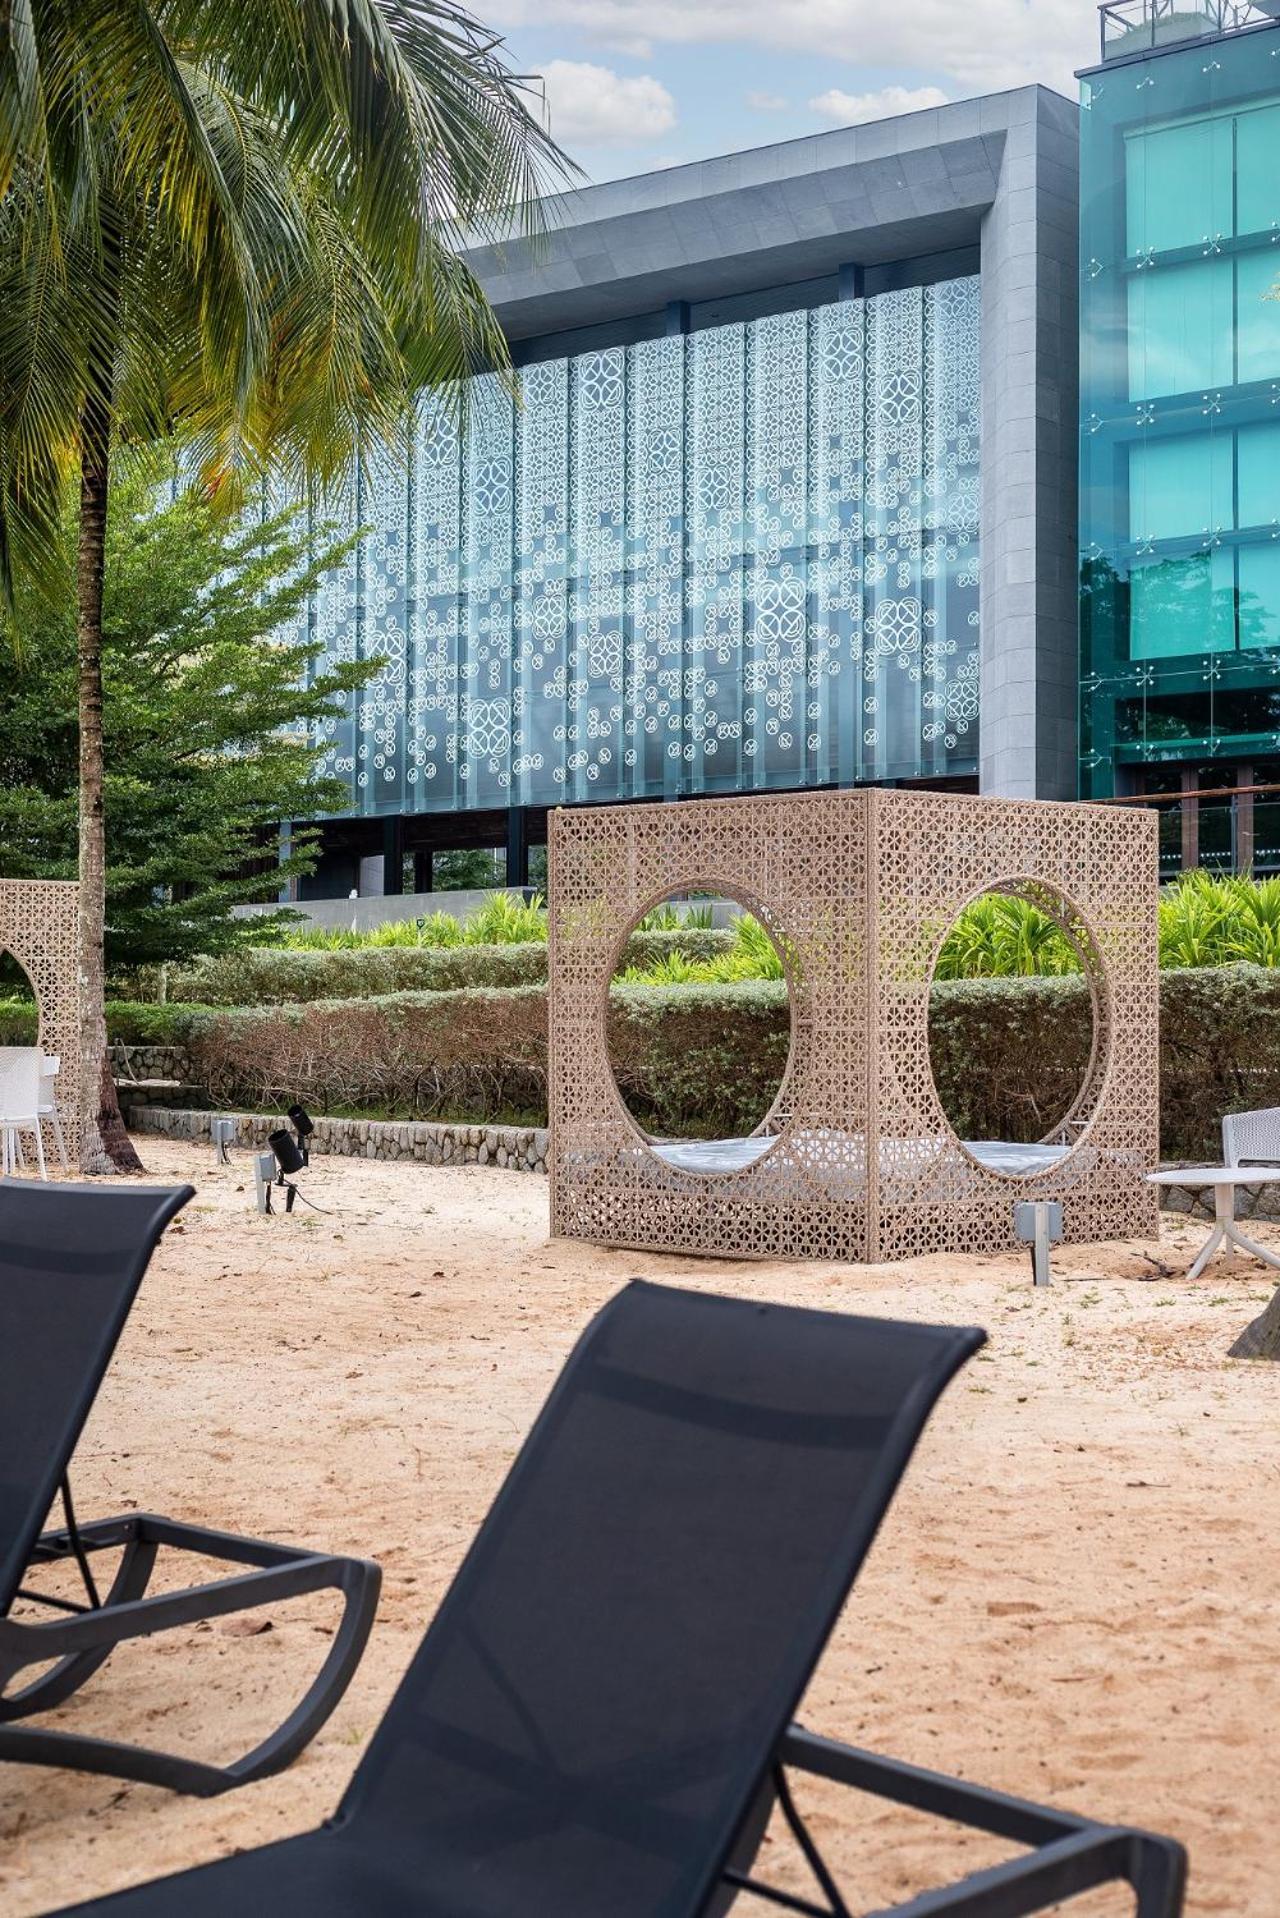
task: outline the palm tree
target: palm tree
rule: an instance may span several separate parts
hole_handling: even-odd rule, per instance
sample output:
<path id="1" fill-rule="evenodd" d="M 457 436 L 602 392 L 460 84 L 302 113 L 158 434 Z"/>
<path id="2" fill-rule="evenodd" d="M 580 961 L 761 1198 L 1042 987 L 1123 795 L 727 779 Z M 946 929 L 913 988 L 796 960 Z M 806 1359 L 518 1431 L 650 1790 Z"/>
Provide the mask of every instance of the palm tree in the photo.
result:
<path id="1" fill-rule="evenodd" d="M 362 445 L 393 438 L 418 387 L 453 389 L 480 366 L 506 366 L 505 344 L 479 287 L 447 244 L 458 225 L 492 234 L 567 171 L 494 37 L 444 0 L 7 0 L 0 0 L 0 583 L 11 612 L 17 575 L 57 592 L 58 522 L 70 487 L 79 485 L 76 593 L 80 721 L 80 984 L 83 1005 L 82 1084 L 102 1087 L 100 1112 L 86 1114 L 84 1170 L 138 1164 L 121 1125 L 106 1059 L 103 954 L 105 906 L 101 642 L 105 525 L 113 460 L 176 434 L 189 443 L 206 483 L 234 502 L 267 460 L 297 484 L 332 481 Z"/>

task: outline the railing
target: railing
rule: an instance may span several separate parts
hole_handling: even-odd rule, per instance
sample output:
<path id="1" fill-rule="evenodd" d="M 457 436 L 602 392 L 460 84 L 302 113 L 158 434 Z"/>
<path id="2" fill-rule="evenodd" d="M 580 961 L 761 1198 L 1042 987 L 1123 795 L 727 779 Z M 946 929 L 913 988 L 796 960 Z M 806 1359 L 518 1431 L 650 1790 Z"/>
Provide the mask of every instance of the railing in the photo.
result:
<path id="1" fill-rule="evenodd" d="M 1100 7 L 1101 57 L 1104 62 L 1134 53 L 1234 32 L 1280 19 L 1280 0 L 1105 0 Z"/>
<path id="2" fill-rule="evenodd" d="M 1151 807 L 1159 814 L 1159 862 L 1162 881 L 1199 866 L 1218 872 L 1248 872 L 1258 877 L 1280 874 L 1280 783 L 1250 782 L 1231 786 L 1196 787 L 1193 783 L 1171 790 L 1116 796 L 1103 804 Z"/>

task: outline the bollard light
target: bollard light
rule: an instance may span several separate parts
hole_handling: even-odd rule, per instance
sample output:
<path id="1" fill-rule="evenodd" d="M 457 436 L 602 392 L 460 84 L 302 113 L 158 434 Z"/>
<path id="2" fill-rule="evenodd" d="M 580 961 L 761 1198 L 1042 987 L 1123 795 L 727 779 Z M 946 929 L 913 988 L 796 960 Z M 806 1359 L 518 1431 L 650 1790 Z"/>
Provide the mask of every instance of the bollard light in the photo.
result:
<path id="1" fill-rule="evenodd" d="M 1018 1201 L 1014 1207 L 1014 1227 L 1017 1240 L 1030 1244 L 1034 1285 L 1051 1285 L 1050 1264 L 1050 1246 L 1061 1241 L 1063 1226 L 1061 1201 L 1053 1200 Z"/>
<path id="2" fill-rule="evenodd" d="M 226 1165 L 230 1163 L 229 1150 L 235 1139 L 235 1123 L 233 1118 L 215 1116 L 210 1123 L 210 1134 L 213 1147 L 215 1164 Z"/>

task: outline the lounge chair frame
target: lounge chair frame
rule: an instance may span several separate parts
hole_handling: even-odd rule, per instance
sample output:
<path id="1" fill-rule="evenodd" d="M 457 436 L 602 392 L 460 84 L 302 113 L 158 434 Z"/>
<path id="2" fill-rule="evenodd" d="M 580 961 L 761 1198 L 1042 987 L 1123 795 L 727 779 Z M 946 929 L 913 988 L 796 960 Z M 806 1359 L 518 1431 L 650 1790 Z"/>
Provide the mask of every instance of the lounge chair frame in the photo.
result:
<path id="1" fill-rule="evenodd" d="M 1139 1918 L 1180 1918 L 1185 1856 L 1176 1841 L 1050 1809 L 818 1737 L 794 1725 L 794 1715 L 938 1392 L 984 1340 L 980 1331 L 851 1319 L 637 1283 L 602 1309 L 565 1365 L 332 1818 L 314 1831 L 75 1907 L 76 1918 L 222 1918 L 225 1911 L 270 1909 L 285 1918 L 377 1918 L 381 1913 L 602 1914 L 727 1918 L 745 1892 L 804 1918 L 853 1918 L 790 1796 L 789 1770 L 819 1777 L 1028 1846 L 1028 1852 L 892 1908 L 899 1918 L 1018 1918 L 1109 1880 L 1133 1886 Z M 590 1730 L 579 1745 L 577 1710 L 554 1703 L 580 1652 L 583 1606 L 611 1615 L 656 1564 L 672 1592 L 706 1605 L 710 1569 L 727 1548 L 745 1572 L 744 1539 L 763 1514 L 778 1552 L 819 1522 L 825 1542 L 753 1646 L 729 1651 L 736 1681 L 711 1679 L 707 1716 L 685 1718 L 670 1617 L 631 1665 L 615 1636 L 584 1696 Z M 620 1459 L 652 1487 L 688 1470 L 700 1494 L 671 1530 L 636 1513 L 624 1533 L 607 1521 L 596 1542 L 613 1540 L 575 1584 L 575 1625 L 555 1622 L 558 1581 L 573 1583 L 577 1513 L 616 1516 L 608 1495 Z M 819 1897 L 776 1888 L 753 1874 L 775 1801 L 812 1871 Z M 787 1464 L 751 1494 L 742 1450 L 731 1468 L 726 1440 L 787 1449 Z M 626 1729 L 640 1712 L 638 1746 L 609 1745 L 615 1704 Z M 668 1877 L 618 1876 L 652 1857 L 678 1859 Z M 796 1534 L 789 1522 L 812 1487 L 815 1516 Z M 594 1677 L 621 1685 L 597 1718 Z M 704 1551 L 700 1531 L 711 1514 L 728 1528 Z M 503 1863 L 546 1838 L 551 1848 L 523 1866 Z M 646 1716 L 654 1686 L 671 1735 Z M 647 1809 L 633 1818 L 623 1809 L 634 1792 Z M 610 1861 L 591 1851 L 596 1842 L 620 1846 Z M 743 1738 L 744 1764 L 728 1755 Z"/>
<path id="2" fill-rule="evenodd" d="M 776 1906 L 812 1918 L 854 1918 L 792 1801 L 785 1777 L 788 1770 L 819 1777 L 932 1816 L 950 1820 L 1029 1848 L 1028 1852 L 887 1909 L 896 1918 L 1026 1918 L 1049 1905 L 1110 1882 L 1127 1882 L 1136 1896 L 1136 1918 L 1176 1918 L 1181 1911 L 1186 1879 L 1186 1853 L 1176 1841 L 1137 1829 L 1110 1826 L 828 1739 L 794 1725 L 782 1741 L 771 1779 L 788 1824 L 827 1900 L 824 1904 L 775 1888 L 738 1863 L 725 1868 L 724 1882 Z M 757 1838 L 764 1821 L 758 1814 L 752 1825 Z"/>
<path id="3" fill-rule="evenodd" d="M 31 1555 L 32 1568 L 112 1549 L 122 1550 L 117 1572 L 103 1601 L 47 1623 L 0 1619 L 0 1759 L 93 1771 L 207 1798 L 282 1769 L 304 1748 L 335 1708 L 360 1660 L 377 1608 L 380 1568 L 368 1562 L 225 1533 L 148 1514 L 131 1514 L 43 1533 Z M 322 1667 L 298 1705 L 269 1737 L 233 1763 L 223 1766 L 77 1733 L 16 1725 L 12 1721 L 61 1704 L 81 1689 L 118 1645 L 162 1630 L 180 1628 L 331 1588 L 343 1594 L 343 1614 Z M 146 1595 L 152 1571 L 164 1546 L 253 1570 L 176 1592 Z M 3 1690 L 22 1669 L 57 1659 L 54 1669 L 8 1697 Z M 44 1596 L 24 1589 L 23 1596 L 40 1601 Z"/>
<path id="4" fill-rule="evenodd" d="M 133 1513 L 80 1525 L 71 1502 L 69 1463 L 147 1264 L 164 1228 L 193 1195 L 192 1187 L 113 1193 L 93 1188 L 0 1185 L 0 1206 L 41 1207 L 41 1217 L 22 1220 L 27 1237 L 49 1220 L 49 1286 L 57 1287 L 58 1229 L 87 1207 L 77 1221 L 104 1219 L 113 1206 L 133 1204 L 132 1238 L 83 1307 L 94 1330 L 91 1351 L 81 1358 L 53 1448 L 26 1505 L 32 1532 L 60 1484 L 65 1522 L 21 1543 L 29 1535 L 19 1524 L 0 1595 L 0 1760 L 97 1772 L 208 1798 L 288 1766 L 332 1713 L 356 1669 L 372 1625 L 380 1590 L 381 1568 L 369 1561 L 229 1533 L 152 1514 Z M 75 1696 L 121 1643 L 326 1590 L 339 1592 L 344 1606 L 326 1657 L 298 1704 L 268 1737 L 231 1764 L 218 1765 L 154 1749 L 22 1722 Z M 160 1553 L 166 1548 L 249 1569 L 195 1586 L 155 1594 L 148 1590 Z M 70 1561 L 78 1565 L 86 1594 L 83 1602 L 30 1587 L 31 1571 Z M 109 1588 L 101 1598 L 91 1565 L 95 1554 L 120 1553 Z M 54 1611 L 54 1619 L 13 1618 L 16 1598 Z M 11 1681 L 34 1666 L 52 1667 L 10 1692 Z"/>

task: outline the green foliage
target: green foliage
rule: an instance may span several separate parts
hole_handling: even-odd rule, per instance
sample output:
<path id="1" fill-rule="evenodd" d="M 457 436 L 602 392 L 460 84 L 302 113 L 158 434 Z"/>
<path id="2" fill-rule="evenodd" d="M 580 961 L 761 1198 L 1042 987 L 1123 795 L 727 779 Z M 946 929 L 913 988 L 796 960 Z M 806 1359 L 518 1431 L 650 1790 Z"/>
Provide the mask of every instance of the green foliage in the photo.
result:
<path id="1" fill-rule="evenodd" d="M 662 986 L 615 986 L 610 996 L 608 1030 L 610 1063 L 626 1105 L 642 1128 L 656 1136 L 720 1138 L 748 1135 L 759 1126 L 776 1098 L 790 1052 L 791 1026 L 787 987 L 775 981 L 756 980 L 729 984 Z"/>
<path id="2" fill-rule="evenodd" d="M 464 922 L 443 910 L 408 920 L 387 921 L 371 929 L 359 931 L 348 928 L 283 927 L 280 944 L 296 950 L 364 950 L 391 947 L 439 948 L 464 944 L 480 946 L 534 943 L 546 945 L 547 923 L 544 900 L 536 893 L 527 905 L 516 893 L 496 892 Z"/>
<path id="3" fill-rule="evenodd" d="M 704 957 L 680 947 L 646 965 L 631 960 L 629 948 L 619 978 L 623 984 L 663 986 L 743 983 L 753 981 L 779 981 L 785 977 L 781 956 L 765 928 L 750 914 L 742 914 L 727 931 L 725 948 Z M 640 924 L 648 925 L 649 915 Z"/>
<path id="4" fill-rule="evenodd" d="M 432 889 L 437 891 L 458 890 L 488 890 L 502 883 L 505 864 L 499 852 L 491 848 L 472 848 L 437 852 L 432 859 Z"/>
<path id="5" fill-rule="evenodd" d="M 456 932 L 450 943 L 261 948 L 247 946 L 169 970 L 167 988 L 175 998 L 222 1006 L 250 1006 L 373 997 L 404 991 L 435 991 L 545 983 L 547 975 L 546 940 L 500 945 L 462 943 L 456 920 L 449 922 Z M 713 930 L 633 934 L 626 951 L 627 961 L 644 970 L 674 952 L 702 961 L 731 949 L 732 934 Z"/>
<path id="6" fill-rule="evenodd" d="M 202 1006 L 176 1003 L 155 1004 L 126 1001 L 108 1001 L 106 1008 L 108 1037 L 111 1042 L 133 1045 L 185 1045 L 195 1021 L 211 1009 Z M 38 1034 L 38 1016 L 34 1002 L 27 998 L 0 998 L 0 1045 L 35 1045 Z"/>
<path id="7" fill-rule="evenodd" d="M 546 942 L 548 933 L 545 903 L 541 896 L 535 894 L 527 904 L 514 893 L 500 892 L 491 895 L 465 925 L 463 936 L 468 943 L 513 945 L 524 942 Z"/>
<path id="8" fill-rule="evenodd" d="M 224 1105 L 275 1111 L 297 1095 L 313 1110 L 486 1120 L 515 1111 L 546 1116 L 546 997 L 543 983 L 530 983 L 250 1008 L 114 1005 L 107 1009 L 111 1036 L 132 1043 L 186 1045 L 198 1080 Z M 610 1056 L 619 1082 L 642 1122 L 658 1135 L 731 1136 L 753 1129 L 769 1108 L 791 1043 L 787 991 L 775 981 L 721 985 L 613 987 L 609 1013 Z M 930 1011 L 931 1059 L 941 1098 L 961 1137 L 1037 1137 L 1072 1098 L 1087 1059 L 1091 1029 L 1087 989 L 1081 977 L 959 981 L 934 986 Z M 1237 966 L 1166 971 L 1161 978 L 1161 1152 L 1194 1159 L 1220 1153 L 1223 1112 L 1280 1104 L 1280 969 Z M 33 1042 L 34 1008 L 0 1000 L 0 1044 Z"/>
<path id="9" fill-rule="evenodd" d="M 56 582 L 56 533 L 66 485 L 78 474 L 89 397 L 116 445 L 146 446 L 166 424 L 191 439 L 208 483 L 232 489 L 254 464 L 272 455 L 293 474 L 330 480 L 346 469 L 357 443 L 394 442 L 411 396 L 422 387 L 455 390 L 476 367 L 507 364 L 505 341 L 479 285 L 449 246 L 459 229 L 492 233 L 517 206 L 527 227 L 539 193 L 567 171 L 497 37 L 455 7 L 227 0 L 137 6 L 136 0 L 31 0 L 3 8 L 0 69 L 0 573 Z"/>
<path id="10" fill-rule="evenodd" d="M 1246 875 L 1219 875 L 1195 869 L 1162 888 L 1158 905 L 1159 963 L 1166 968 L 1219 966 L 1243 961 L 1270 968 L 1280 966 L 1280 877 L 1256 880 Z M 1080 971 L 1078 954 L 1054 921 L 1033 904 L 1017 896 L 990 893 L 963 910 L 941 949 L 936 975 L 940 981 L 988 977 L 1063 976 Z"/>
<path id="11" fill-rule="evenodd" d="M 941 981 L 995 977 L 1060 976 L 1081 971 L 1077 951 L 1053 919 L 1033 903 L 1017 895 L 991 892 L 973 901 L 961 912 L 940 949 L 934 977 Z"/>
<path id="12" fill-rule="evenodd" d="M 1160 966 L 1174 968 L 1217 966 L 1245 962 L 1266 968 L 1280 967 L 1280 877 L 1256 881 L 1242 875 L 1215 875 L 1199 870 L 1183 874 L 1179 880 L 1163 889 L 1159 907 Z"/>
<path id="13" fill-rule="evenodd" d="M 678 905 L 673 902 L 664 902 L 644 915 L 638 923 L 637 931 L 677 931 L 683 929 L 711 929 L 713 922 L 713 908 L 710 903 Z"/>
<path id="14" fill-rule="evenodd" d="M 322 665 L 322 646 L 278 643 L 272 633 L 295 618 L 310 588 L 347 548 L 331 543 L 309 555 L 294 515 L 235 523 L 195 491 L 168 502 L 157 486 L 136 481 L 115 491 L 109 526 L 104 626 L 107 882 L 107 964 L 113 973 L 263 938 L 264 922 L 233 919 L 234 905 L 274 898 L 285 873 L 312 869 L 312 840 L 303 832 L 285 866 L 277 864 L 278 820 L 318 816 L 343 804 L 344 787 L 320 776 L 307 733 L 343 707 L 379 663 Z M 8 877 L 72 877 L 76 871 L 78 759 L 75 612 L 69 598 L 53 607 L 33 595 L 20 596 L 21 650 L 0 678 L 0 873 Z"/>

